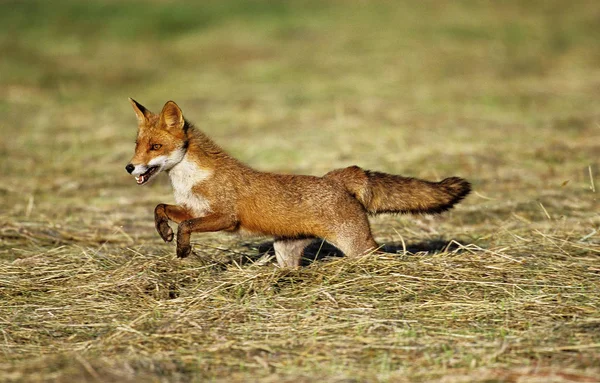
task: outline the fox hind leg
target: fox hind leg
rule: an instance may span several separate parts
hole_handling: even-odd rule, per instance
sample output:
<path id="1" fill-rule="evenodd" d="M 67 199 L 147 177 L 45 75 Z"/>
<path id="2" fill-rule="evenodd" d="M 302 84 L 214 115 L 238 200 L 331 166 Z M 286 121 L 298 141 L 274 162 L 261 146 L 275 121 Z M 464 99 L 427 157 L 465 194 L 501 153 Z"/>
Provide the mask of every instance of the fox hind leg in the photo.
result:
<path id="1" fill-rule="evenodd" d="M 333 235 L 325 239 L 343 252 L 346 257 L 359 257 L 371 253 L 379 248 L 371 233 L 370 226 L 367 216 L 363 211 L 362 215 L 355 215 L 353 220 L 348 220 L 343 224 L 337 226 Z"/>
<path id="2" fill-rule="evenodd" d="M 337 238 L 336 240 L 328 241 L 331 243 L 344 253 L 345 256 L 351 258 L 359 257 L 370 253 L 377 250 L 380 247 L 370 235 L 368 238 L 361 238 L 358 236 L 350 236 Z"/>
<path id="3" fill-rule="evenodd" d="M 301 261 L 304 250 L 312 241 L 312 239 L 276 239 L 273 245 L 278 265 L 282 268 L 296 268 L 300 266 Z"/>

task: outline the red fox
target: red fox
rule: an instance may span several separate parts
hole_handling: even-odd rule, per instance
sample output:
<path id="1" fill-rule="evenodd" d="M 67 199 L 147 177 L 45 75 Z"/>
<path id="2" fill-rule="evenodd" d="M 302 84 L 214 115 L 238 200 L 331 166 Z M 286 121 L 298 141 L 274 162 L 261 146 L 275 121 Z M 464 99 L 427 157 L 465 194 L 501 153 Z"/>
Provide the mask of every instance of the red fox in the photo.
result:
<path id="1" fill-rule="evenodd" d="M 154 114 L 133 99 L 129 99 L 138 118 L 138 131 L 134 156 L 126 167 L 127 172 L 134 175 L 138 185 L 144 185 L 162 171 L 167 171 L 172 184 L 176 205 L 160 204 L 155 207 L 155 227 L 164 241 L 169 242 L 175 237 L 168 221 L 178 223 L 176 255 L 182 259 L 191 253 L 190 237 L 192 232 L 207 232 L 226 231 L 274 237 L 274 248 L 277 261 L 280 267 L 296 268 L 300 265 L 304 249 L 314 238 L 321 238 L 334 245 L 349 257 L 357 257 L 377 250 L 378 246 L 371 233 L 368 216 L 385 213 L 439 213 L 449 209 L 464 198 L 471 190 L 470 182 L 457 177 L 447 178 L 439 182 L 434 182 L 365 170 L 357 166 L 334 170 L 321 177 L 302 175 L 286 175 L 257 171 L 232 157 L 183 117 L 182 111 L 174 101 L 167 101 L 159 115 Z"/>

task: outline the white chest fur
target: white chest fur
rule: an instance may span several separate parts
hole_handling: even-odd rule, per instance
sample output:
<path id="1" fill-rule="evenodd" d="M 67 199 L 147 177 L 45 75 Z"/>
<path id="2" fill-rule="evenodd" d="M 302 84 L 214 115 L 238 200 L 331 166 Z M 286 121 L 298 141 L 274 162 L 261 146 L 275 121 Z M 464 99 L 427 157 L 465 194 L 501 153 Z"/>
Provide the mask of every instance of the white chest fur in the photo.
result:
<path id="1" fill-rule="evenodd" d="M 201 169 L 195 162 L 191 161 L 185 156 L 180 162 L 170 169 L 169 174 L 174 192 L 175 200 L 177 204 L 185 207 L 191 210 L 196 217 L 200 217 L 204 216 L 210 212 L 210 205 L 208 200 L 203 196 L 193 192 L 192 188 L 207 179 L 212 175 L 212 171 Z"/>

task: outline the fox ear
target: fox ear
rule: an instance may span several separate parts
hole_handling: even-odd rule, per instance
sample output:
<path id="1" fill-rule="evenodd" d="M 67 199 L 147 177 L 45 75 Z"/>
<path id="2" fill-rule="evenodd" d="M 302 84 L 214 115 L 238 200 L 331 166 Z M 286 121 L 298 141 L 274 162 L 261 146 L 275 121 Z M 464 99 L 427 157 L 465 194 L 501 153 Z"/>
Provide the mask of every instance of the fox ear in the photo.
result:
<path id="1" fill-rule="evenodd" d="M 149 118 L 152 114 L 152 113 L 143 106 L 133 99 L 129 97 L 129 100 L 135 112 L 139 122 L 141 124 L 146 123 Z"/>
<path id="2" fill-rule="evenodd" d="M 184 125 L 184 118 L 181 110 L 176 103 L 172 101 L 168 101 L 164 106 L 160 115 L 160 119 L 162 124 L 168 129 L 182 129 Z"/>

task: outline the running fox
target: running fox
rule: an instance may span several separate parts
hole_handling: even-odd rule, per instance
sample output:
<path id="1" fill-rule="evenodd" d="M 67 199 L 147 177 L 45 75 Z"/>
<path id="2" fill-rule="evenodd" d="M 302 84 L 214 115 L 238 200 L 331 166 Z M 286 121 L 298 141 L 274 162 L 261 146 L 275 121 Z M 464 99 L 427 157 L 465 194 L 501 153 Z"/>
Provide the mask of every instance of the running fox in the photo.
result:
<path id="1" fill-rule="evenodd" d="M 470 183 L 460 178 L 453 177 L 434 182 L 365 170 L 355 166 L 334 170 L 321 177 L 302 175 L 285 175 L 257 171 L 230 156 L 202 132 L 184 118 L 181 110 L 175 102 L 169 100 L 157 116 L 133 99 L 129 99 L 138 118 L 138 131 L 134 156 L 126 167 L 127 172 L 135 176 L 138 185 L 144 185 L 162 171 L 168 172 L 173 188 L 176 205 L 160 204 L 155 207 L 155 227 L 164 241 L 169 242 L 175 237 L 168 220 L 178 223 L 176 255 L 182 259 L 191 253 L 190 233 L 224 231 L 260 235 L 273 236 L 276 258 L 280 267 L 299 267 L 305 247 L 315 238 L 322 238 L 339 248 L 346 256 L 357 257 L 376 250 L 378 246 L 371 233 L 368 216 L 385 213 L 439 213 L 449 209 L 464 198 L 470 191 Z"/>

